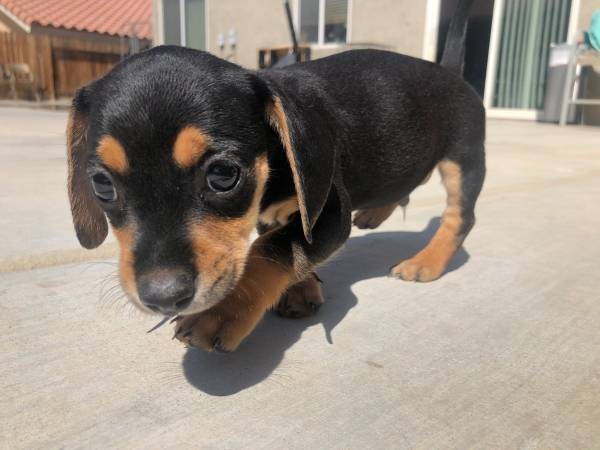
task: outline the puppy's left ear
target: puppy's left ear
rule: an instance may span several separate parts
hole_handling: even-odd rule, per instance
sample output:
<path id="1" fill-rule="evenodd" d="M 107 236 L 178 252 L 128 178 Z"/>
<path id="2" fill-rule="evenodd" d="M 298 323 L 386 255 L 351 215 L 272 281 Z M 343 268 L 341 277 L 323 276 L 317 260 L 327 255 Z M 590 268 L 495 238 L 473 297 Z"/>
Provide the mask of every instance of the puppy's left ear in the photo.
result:
<path id="1" fill-rule="evenodd" d="M 108 231 L 107 221 L 104 212 L 99 205 L 95 197 L 86 169 L 88 154 L 87 141 L 89 120 L 90 92 L 88 86 L 78 90 L 73 101 L 68 121 L 67 132 L 68 187 L 68 191 L 73 221 L 77 237 L 82 246 L 89 249 L 98 247 L 106 238 Z"/>
<path id="2" fill-rule="evenodd" d="M 333 179 L 336 159 L 335 123 L 320 97 L 313 95 L 293 95 L 281 91 L 272 93 L 266 101 L 266 112 L 269 123 L 279 136 L 287 157 L 291 169 L 299 206 L 304 234 L 307 242 L 312 243 L 312 230 L 327 200 Z"/>

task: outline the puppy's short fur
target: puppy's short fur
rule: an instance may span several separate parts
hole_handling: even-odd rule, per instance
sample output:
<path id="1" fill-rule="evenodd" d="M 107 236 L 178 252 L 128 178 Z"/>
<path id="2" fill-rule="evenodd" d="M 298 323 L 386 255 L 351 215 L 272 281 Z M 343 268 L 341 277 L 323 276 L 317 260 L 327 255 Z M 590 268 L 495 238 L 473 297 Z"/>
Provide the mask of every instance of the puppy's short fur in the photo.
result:
<path id="1" fill-rule="evenodd" d="M 431 281 L 439 277 L 475 222 L 474 206 L 484 180 L 484 110 L 477 94 L 452 70 L 407 56 L 376 50 L 356 50 L 282 69 L 252 72 L 201 51 L 166 46 L 158 47 L 125 60 L 104 77 L 79 90 L 73 102 L 68 131 L 69 192 L 76 234 L 84 248 L 100 246 L 108 233 L 107 218 L 121 247 L 120 272 L 122 287 L 141 310 L 179 316 L 175 335 L 182 340 L 207 350 L 233 351 L 255 326 L 267 309 L 277 306 L 280 314 L 297 317 L 313 313 L 323 301 L 314 269 L 344 244 L 350 232 L 352 211 L 357 209 L 355 224 L 372 229 L 388 217 L 437 166 L 448 195 L 439 231 L 421 252 L 391 268 L 392 275 L 408 281 Z M 449 38 L 450 48 L 463 38 L 468 0 L 463 2 L 463 15 L 454 26 L 456 36 Z M 462 57 L 462 42 L 452 64 L 444 64 L 457 73 Z M 259 224 L 263 234 L 250 245 L 250 234 Z"/>

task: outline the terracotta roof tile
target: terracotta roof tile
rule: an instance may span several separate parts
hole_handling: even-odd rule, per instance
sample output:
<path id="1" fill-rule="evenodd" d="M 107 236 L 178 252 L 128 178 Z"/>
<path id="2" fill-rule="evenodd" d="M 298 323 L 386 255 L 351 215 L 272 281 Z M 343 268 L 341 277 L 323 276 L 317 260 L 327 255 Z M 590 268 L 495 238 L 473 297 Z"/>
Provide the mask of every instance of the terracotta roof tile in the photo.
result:
<path id="1" fill-rule="evenodd" d="M 11 0 L 0 0 L 0 4 L 27 25 L 38 24 L 39 25 L 120 36 L 131 36 L 133 26 L 135 26 L 137 36 L 144 39 L 152 39 L 151 25 L 152 21 L 152 5 L 151 0 Z"/>

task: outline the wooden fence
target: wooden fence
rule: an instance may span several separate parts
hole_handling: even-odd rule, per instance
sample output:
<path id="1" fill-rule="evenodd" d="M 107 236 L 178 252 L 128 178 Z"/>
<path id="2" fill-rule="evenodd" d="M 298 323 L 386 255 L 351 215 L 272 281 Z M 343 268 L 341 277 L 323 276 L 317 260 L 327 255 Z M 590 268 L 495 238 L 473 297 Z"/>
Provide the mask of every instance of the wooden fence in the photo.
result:
<path id="1" fill-rule="evenodd" d="M 122 46 L 118 43 L 105 43 L 88 40 L 41 35 L 29 35 L 13 33 L 0 33 L 0 64 L 8 64 L 23 63 L 28 65 L 33 76 L 35 89 L 39 97 L 45 99 L 54 99 L 64 97 L 71 97 L 77 88 L 104 74 L 121 59 L 121 55 L 127 52 L 126 44 Z"/>

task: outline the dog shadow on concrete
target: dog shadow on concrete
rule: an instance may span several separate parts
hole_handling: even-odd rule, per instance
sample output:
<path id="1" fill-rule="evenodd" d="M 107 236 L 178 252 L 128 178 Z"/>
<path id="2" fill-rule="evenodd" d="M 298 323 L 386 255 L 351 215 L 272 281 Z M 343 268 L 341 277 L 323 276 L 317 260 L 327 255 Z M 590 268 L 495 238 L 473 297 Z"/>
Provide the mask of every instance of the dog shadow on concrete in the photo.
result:
<path id="1" fill-rule="evenodd" d="M 320 323 L 325 330 L 325 339 L 333 345 L 333 330 L 359 301 L 350 289 L 354 283 L 368 279 L 387 276 L 389 268 L 397 263 L 414 255 L 428 243 L 441 222 L 439 217 L 431 220 L 425 229 L 419 232 L 373 232 L 364 236 L 352 237 L 347 241 L 344 249 L 329 262 L 318 270 L 319 277 L 324 280 L 322 287 L 326 301 L 315 316 L 303 319 L 284 319 L 269 311 L 260 324 L 235 352 L 227 354 L 214 354 L 191 348 L 185 353 L 182 364 L 184 374 L 189 383 L 207 394 L 217 396 L 228 396 L 250 387 L 266 379 L 280 365 L 286 351 L 300 339 L 304 330 Z M 446 273 L 456 270 L 468 261 L 470 255 L 461 248 L 448 267 Z"/>

